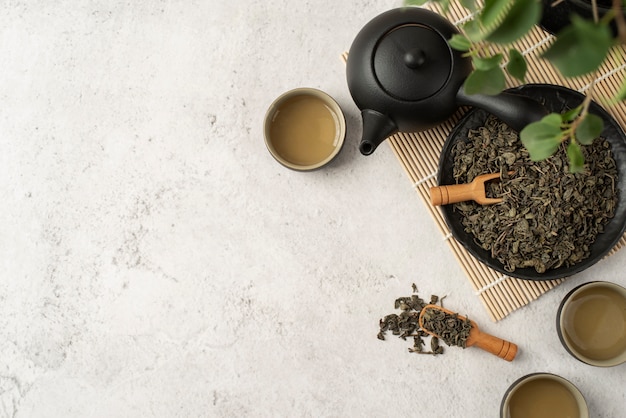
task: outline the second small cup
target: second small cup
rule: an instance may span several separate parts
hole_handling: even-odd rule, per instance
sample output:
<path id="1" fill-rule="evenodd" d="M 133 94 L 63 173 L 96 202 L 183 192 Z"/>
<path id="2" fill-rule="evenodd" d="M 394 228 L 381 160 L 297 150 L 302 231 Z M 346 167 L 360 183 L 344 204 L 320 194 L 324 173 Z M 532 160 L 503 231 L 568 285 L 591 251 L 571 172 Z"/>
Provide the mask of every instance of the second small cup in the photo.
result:
<path id="1" fill-rule="evenodd" d="M 565 296 L 558 309 L 556 320 L 556 325 L 559 338 L 564 347 L 572 356 L 585 363 L 595 366 L 606 367 L 615 366 L 626 362 L 626 289 L 614 283 L 602 281 L 596 281 L 583 284 L 575 288 Z"/>
<path id="2" fill-rule="evenodd" d="M 577 387 L 563 377 L 548 373 L 533 373 L 522 377 L 513 383 L 506 391 L 500 406 L 500 418 L 589 418 L 588 408 L 585 399 Z"/>

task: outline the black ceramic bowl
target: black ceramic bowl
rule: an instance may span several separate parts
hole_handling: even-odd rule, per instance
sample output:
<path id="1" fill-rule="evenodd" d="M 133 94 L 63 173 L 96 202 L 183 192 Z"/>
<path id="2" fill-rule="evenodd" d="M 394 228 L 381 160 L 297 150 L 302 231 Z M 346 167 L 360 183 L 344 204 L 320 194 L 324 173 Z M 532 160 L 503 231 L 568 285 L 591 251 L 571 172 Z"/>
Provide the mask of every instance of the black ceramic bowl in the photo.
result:
<path id="1" fill-rule="evenodd" d="M 616 186 L 618 197 L 615 214 L 605 227 L 605 232 L 598 235 L 595 242 L 591 245 L 589 257 L 572 266 L 550 269 L 543 273 L 537 273 L 534 268 L 519 268 L 512 272 L 506 272 L 504 265 L 475 243 L 472 233 L 465 232 L 460 213 L 454 210 L 454 205 L 442 206 L 443 215 L 454 237 L 477 259 L 493 269 L 511 277 L 529 280 L 551 280 L 570 276 L 588 268 L 605 256 L 617 243 L 623 235 L 626 228 L 626 135 L 615 119 L 596 103 L 591 103 L 590 111 L 604 119 L 604 129 L 601 135 L 611 144 L 613 155 L 617 165 L 618 179 Z M 473 109 L 464 116 L 450 134 L 443 147 L 439 163 L 438 184 L 443 185 L 456 184 L 453 174 L 454 156 L 451 151 L 457 141 L 468 141 L 468 132 L 484 125 L 489 115 L 485 110 Z M 539 100 L 550 112 L 561 112 L 566 109 L 578 106 L 585 97 L 581 94 L 565 87 L 545 84 L 529 84 L 510 90 Z"/>
<path id="2" fill-rule="evenodd" d="M 542 15 L 539 26 L 546 31 L 554 35 L 558 34 L 562 30 L 571 24 L 571 15 L 576 14 L 588 21 L 593 21 L 593 9 L 590 0 L 565 0 L 558 2 L 551 0 L 542 0 Z M 610 1 L 606 1 L 602 2 L 598 1 L 597 8 L 600 20 L 611 10 Z M 617 36 L 618 32 L 617 26 L 614 18 L 609 24 L 614 36 Z M 622 14 L 626 16 L 626 7 L 622 7 Z"/>

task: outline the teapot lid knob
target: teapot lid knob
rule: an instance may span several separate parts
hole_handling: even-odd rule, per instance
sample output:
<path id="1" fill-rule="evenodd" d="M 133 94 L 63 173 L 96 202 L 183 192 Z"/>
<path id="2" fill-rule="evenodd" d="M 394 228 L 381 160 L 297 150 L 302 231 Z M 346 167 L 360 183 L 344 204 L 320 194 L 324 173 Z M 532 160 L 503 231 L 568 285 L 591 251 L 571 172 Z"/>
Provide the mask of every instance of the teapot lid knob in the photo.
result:
<path id="1" fill-rule="evenodd" d="M 416 49 L 418 48 L 408 51 L 404 55 L 404 62 L 406 66 L 412 69 L 416 69 L 423 65 L 426 61 L 426 55 L 422 49 Z"/>

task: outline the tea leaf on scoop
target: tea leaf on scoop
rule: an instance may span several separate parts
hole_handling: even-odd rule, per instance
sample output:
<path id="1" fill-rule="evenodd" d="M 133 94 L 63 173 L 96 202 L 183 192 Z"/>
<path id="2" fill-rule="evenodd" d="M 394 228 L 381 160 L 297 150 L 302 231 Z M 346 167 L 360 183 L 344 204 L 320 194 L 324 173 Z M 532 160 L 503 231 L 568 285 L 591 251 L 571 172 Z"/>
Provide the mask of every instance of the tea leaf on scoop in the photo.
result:
<path id="1" fill-rule="evenodd" d="M 394 303 L 394 307 L 402 311 L 398 314 L 394 313 L 387 315 L 379 321 L 379 331 L 377 338 L 384 341 L 387 330 L 405 341 L 409 336 L 413 338 L 413 346 L 407 350 L 412 353 L 437 355 L 444 353 L 444 348 L 439 345 L 439 338 L 430 336 L 419 327 L 419 317 L 421 312 L 427 304 L 424 300 L 417 295 L 417 288 L 414 283 L 412 296 L 397 298 Z M 471 325 L 469 320 L 462 321 L 455 316 L 441 311 L 429 309 L 425 314 L 425 323 L 430 325 L 424 327 L 429 330 L 436 330 L 446 344 L 465 347 Z M 440 298 L 436 295 L 431 295 L 430 304 L 441 303 L 445 296 Z M 425 338 L 430 338 L 430 351 L 424 351 Z"/>
<path id="2" fill-rule="evenodd" d="M 450 314 L 441 310 L 440 309 L 426 309 L 422 316 L 424 329 L 437 335 L 449 346 L 459 346 L 466 349 L 466 341 L 472 328 L 470 320 L 467 318 L 463 319 L 459 318 L 458 314 Z"/>

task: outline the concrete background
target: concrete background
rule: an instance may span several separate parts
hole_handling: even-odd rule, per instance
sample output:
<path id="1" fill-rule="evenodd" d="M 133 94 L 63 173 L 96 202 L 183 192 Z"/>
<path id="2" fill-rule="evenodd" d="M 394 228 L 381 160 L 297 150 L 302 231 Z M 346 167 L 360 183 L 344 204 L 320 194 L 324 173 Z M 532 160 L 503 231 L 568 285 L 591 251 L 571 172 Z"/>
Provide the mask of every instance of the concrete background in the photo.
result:
<path id="1" fill-rule="evenodd" d="M 89 1 L 36 1 L 0 2 L 0 335 L 0 417 L 295 417 L 400 416 L 495 417 L 505 389 L 520 376 L 536 371 L 554 372 L 572 381 L 584 393 L 594 417 L 625 417 L 624 366 L 604 370 L 583 365 L 567 355 L 558 340 L 553 322 L 559 301 L 572 287 L 589 280 L 609 280 L 625 285 L 623 251 L 580 274 L 498 323 L 492 323 L 387 144 L 368 157 L 359 155 L 360 116 L 348 93 L 341 56 L 365 22 L 402 2 L 394 0 L 336 2 L 328 0 L 234 2 L 185 0 Z M 263 114 L 273 99 L 288 89 L 307 86 L 330 93 L 344 109 L 349 127 L 346 145 L 338 159 L 321 171 L 300 174 L 283 168 L 266 152 L 262 132 Z M 393 337 L 384 343 L 376 339 L 379 318 L 393 311 L 394 298 L 409 295 L 414 282 L 424 297 L 448 294 L 446 306 L 470 315 L 484 330 L 519 344 L 519 357 L 510 364 L 477 349 L 448 348 L 442 357 L 409 355 L 409 343 Z"/>

